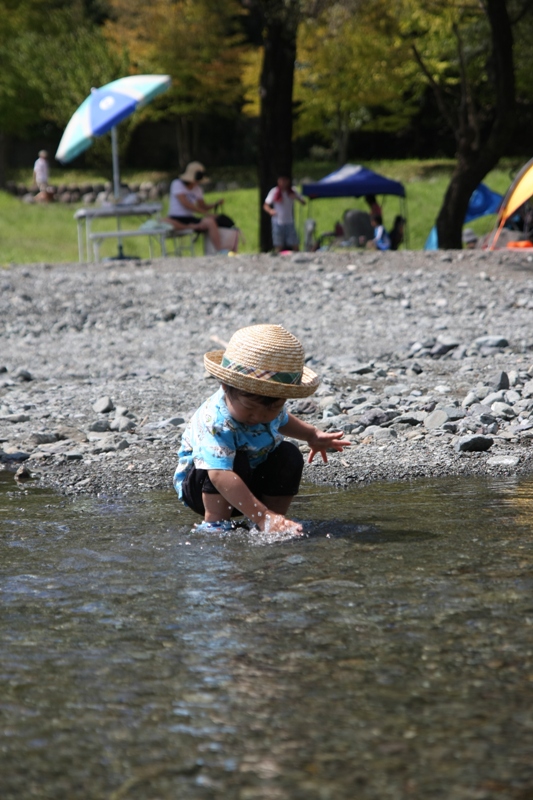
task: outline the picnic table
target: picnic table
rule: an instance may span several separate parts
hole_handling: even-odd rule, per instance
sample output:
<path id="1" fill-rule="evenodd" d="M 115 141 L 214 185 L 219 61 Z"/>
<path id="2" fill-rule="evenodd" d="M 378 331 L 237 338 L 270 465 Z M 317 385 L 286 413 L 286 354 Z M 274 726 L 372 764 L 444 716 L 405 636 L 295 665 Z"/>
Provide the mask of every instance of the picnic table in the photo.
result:
<path id="1" fill-rule="evenodd" d="M 152 237 L 158 238 L 160 243 L 162 256 L 166 254 L 165 245 L 165 238 L 168 232 L 166 228 L 156 226 L 144 229 L 124 230 L 121 226 L 122 219 L 127 217 L 140 216 L 152 217 L 160 212 L 162 208 L 162 203 L 155 203 L 125 204 L 111 204 L 97 207 L 79 208 L 73 216 L 77 223 L 78 235 L 79 263 L 89 262 L 92 245 L 95 260 L 99 261 L 99 246 L 104 239 L 116 238 L 121 248 L 121 239 L 138 236 L 147 236 L 150 249 L 150 255 L 152 255 Z M 92 231 L 93 220 L 100 219 L 113 219 L 117 220 L 117 229 L 113 231 Z"/>

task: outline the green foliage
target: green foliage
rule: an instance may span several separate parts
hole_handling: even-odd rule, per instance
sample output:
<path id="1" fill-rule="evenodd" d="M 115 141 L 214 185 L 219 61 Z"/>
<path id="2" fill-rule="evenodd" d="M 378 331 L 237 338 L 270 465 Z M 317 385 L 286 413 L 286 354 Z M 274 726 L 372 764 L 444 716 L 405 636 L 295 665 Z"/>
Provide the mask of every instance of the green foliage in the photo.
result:
<path id="1" fill-rule="evenodd" d="M 10 135 L 23 135 L 39 114 L 42 102 L 40 94 L 28 85 L 24 68 L 24 62 L 20 55 L 20 42 L 28 30 L 30 15 L 31 3 L 12 0 L 0 0 L 0 133 Z"/>
<path id="2" fill-rule="evenodd" d="M 318 133 L 341 149 L 341 139 L 351 131 L 367 127 L 395 130 L 404 128 L 416 109 L 413 93 L 410 102 L 406 102 L 406 89 L 412 84 L 414 72 L 409 50 L 402 38 L 394 35 L 390 21 L 390 3 L 379 0 L 358 4 L 355 9 L 345 2 L 336 2 L 318 17 L 309 17 L 300 25 L 295 96 L 298 105 L 299 114 L 296 126 L 296 135 Z M 376 125 L 373 111 L 376 107 L 381 109 L 380 124 Z"/>
<path id="3" fill-rule="evenodd" d="M 200 115 L 213 112 L 223 113 L 242 100 L 241 74 L 242 36 L 237 32 L 236 19 L 242 11 L 237 0 L 220 0 L 215 4 L 207 0 L 153 0 L 149 4 L 143 0 L 110 0 L 114 17 L 106 25 L 107 36 L 114 46 L 128 51 L 132 72 L 170 74 L 174 85 L 155 103 L 147 106 L 144 113 L 148 117 L 175 117 L 183 115 Z"/>

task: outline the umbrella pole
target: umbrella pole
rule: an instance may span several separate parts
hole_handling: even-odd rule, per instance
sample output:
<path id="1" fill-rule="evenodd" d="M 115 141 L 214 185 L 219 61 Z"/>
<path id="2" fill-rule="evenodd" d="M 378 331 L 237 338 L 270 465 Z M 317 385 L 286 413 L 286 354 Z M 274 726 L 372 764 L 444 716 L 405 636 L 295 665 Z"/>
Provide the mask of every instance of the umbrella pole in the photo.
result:
<path id="1" fill-rule="evenodd" d="M 112 153 L 113 181 L 115 203 L 119 203 L 120 193 L 119 161 L 118 152 L 118 139 L 116 126 L 111 127 Z M 118 258 L 124 258 L 122 241 L 119 235 L 118 240 Z M 117 216 L 117 230 L 120 230 L 120 218 Z"/>
<path id="2" fill-rule="evenodd" d="M 118 201 L 120 193 L 119 163 L 118 156 L 118 142 L 116 126 L 113 126 L 111 130 L 112 150 L 113 181 L 114 193 L 115 201 Z"/>

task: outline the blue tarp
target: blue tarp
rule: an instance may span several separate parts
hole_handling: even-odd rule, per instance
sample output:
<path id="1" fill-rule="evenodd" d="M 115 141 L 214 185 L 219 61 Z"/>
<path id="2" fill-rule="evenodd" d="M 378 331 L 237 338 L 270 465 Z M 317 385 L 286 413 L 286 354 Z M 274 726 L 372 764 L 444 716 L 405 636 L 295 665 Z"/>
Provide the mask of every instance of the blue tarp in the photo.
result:
<path id="1" fill-rule="evenodd" d="M 368 194 L 381 195 L 393 195 L 405 197 L 405 187 L 399 182 L 388 179 L 362 166 L 347 164 L 340 169 L 328 175 L 318 182 L 303 184 L 302 189 L 303 194 L 312 198 L 353 197 L 360 197 Z"/>
<path id="2" fill-rule="evenodd" d="M 497 213 L 503 200 L 503 196 L 495 192 L 484 184 L 480 184 L 471 196 L 465 217 L 464 224 L 483 216 Z M 430 232 L 424 246 L 424 250 L 438 250 L 438 235 L 435 225 Z"/>

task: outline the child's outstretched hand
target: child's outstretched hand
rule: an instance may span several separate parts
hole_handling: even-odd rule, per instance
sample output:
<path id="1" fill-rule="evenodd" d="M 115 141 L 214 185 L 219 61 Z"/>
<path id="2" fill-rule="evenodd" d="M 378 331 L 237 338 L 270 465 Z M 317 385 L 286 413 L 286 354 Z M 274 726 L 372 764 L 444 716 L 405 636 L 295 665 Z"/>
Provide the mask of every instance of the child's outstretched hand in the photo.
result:
<path id="1" fill-rule="evenodd" d="M 303 528 L 301 524 L 287 518 L 283 515 L 268 511 L 265 516 L 265 520 L 261 529 L 267 533 L 290 533 L 294 535 L 303 535 Z"/>
<path id="2" fill-rule="evenodd" d="M 343 438 L 345 434 L 341 431 L 331 432 L 325 432 L 315 428 L 315 433 L 308 441 L 310 448 L 310 452 L 308 458 L 308 463 L 311 463 L 314 457 L 317 453 L 321 454 L 324 463 L 328 462 L 326 451 L 327 448 L 333 449 L 337 451 L 342 451 L 344 447 L 351 446 L 351 442 Z"/>

